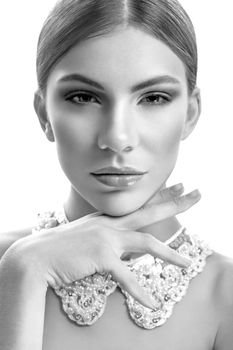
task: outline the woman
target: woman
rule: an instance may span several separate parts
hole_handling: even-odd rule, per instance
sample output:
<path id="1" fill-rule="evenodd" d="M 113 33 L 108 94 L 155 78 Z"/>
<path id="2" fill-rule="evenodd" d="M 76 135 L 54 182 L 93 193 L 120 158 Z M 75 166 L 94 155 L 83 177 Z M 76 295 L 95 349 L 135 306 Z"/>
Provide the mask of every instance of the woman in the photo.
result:
<path id="1" fill-rule="evenodd" d="M 174 195 L 166 188 L 166 182 L 175 165 L 181 140 L 186 139 L 194 129 L 200 114 L 200 92 L 196 86 L 197 56 L 195 36 L 191 20 L 176 0 L 131 1 L 63 0 L 56 5 L 44 25 L 39 38 L 37 62 L 38 90 L 35 94 L 34 105 L 42 128 L 49 141 L 55 142 L 61 166 L 71 185 L 71 190 L 62 210 L 43 214 L 33 232 L 22 232 L 22 237 L 12 244 L 3 255 L 0 265 L 0 315 L 1 349 L 60 349 L 75 347 L 85 349 L 199 349 L 231 350 L 233 323 L 233 266 L 230 260 L 209 249 L 197 238 L 191 237 L 174 216 L 188 209 L 201 198 L 197 190 L 183 197 L 182 185 Z"/>

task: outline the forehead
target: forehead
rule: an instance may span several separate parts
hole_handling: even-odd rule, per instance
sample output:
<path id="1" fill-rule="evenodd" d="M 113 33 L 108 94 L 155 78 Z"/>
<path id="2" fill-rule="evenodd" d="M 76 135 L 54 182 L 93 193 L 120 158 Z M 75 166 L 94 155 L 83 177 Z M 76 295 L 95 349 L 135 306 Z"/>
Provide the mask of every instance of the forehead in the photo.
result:
<path id="1" fill-rule="evenodd" d="M 139 29 L 133 27 L 129 27 L 125 29 L 116 30 L 109 34 L 89 39 L 77 44 L 65 54 L 51 72 L 48 81 L 48 86 L 57 83 L 59 79 L 65 75 L 76 73 L 80 73 L 97 81 L 109 89 L 129 90 L 129 87 L 138 82 L 149 79 L 153 76 L 169 75 L 179 80 L 182 85 L 187 86 L 186 77 L 185 66 L 178 56 L 165 44 L 151 35 Z"/>

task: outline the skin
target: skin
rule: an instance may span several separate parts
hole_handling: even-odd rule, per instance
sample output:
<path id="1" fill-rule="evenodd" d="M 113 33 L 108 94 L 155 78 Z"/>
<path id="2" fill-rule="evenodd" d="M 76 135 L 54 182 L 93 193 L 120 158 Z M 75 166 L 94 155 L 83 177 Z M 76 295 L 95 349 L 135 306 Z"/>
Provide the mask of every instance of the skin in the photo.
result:
<path id="1" fill-rule="evenodd" d="M 98 254 L 97 261 L 102 263 L 104 271 L 111 266 L 117 277 L 124 274 L 119 257 L 123 250 L 131 250 L 130 245 L 145 250 L 141 243 L 145 243 L 148 251 L 159 245 L 150 235 L 157 237 L 160 230 L 163 240 L 179 225 L 174 216 L 155 223 L 159 210 L 156 206 L 146 206 L 146 210 L 140 208 L 153 198 L 153 202 L 161 200 L 159 190 L 166 187 L 166 182 L 175 165 L 180 144 L 194 129 L 200 114 L 200 98 L 198 88 L 189 97 L 184 64 L 167 46 L 149 35 L 134 28 L 127 28 L 102 37 L 91 39 L 77 45 L 64 56 L 54 68 L 49 77 L 46 97 L 36 93 L 34 105 L 42 127 L 48 139 L 56 144 L 60 164 L 71 185 L 71 191 L 65 204 L 66 216 L 72 221 L 97 210 L 106 214 L 88 221 L 72 222 L 37 235 L 21 239 L 8 250 L 1 265 L 1 299 L 5 301 L 1 306 L 3 315 L 1 329 L 5 329 L 0 336 L 7 345 L 12 338 L 17 350 L 26 348 L 41 349 L 44 328 L 43 349 L 79 347 L 83 349 L 96 349 L 96 343 L 105 348 L 111 344 L 117 344 L 119 349 L 139 348 L 152 349 L 201 349 L 228 350 L 232 348 L 232 263 L 214 253 L 209 259 L 205 270 L 192 281 L 192 286 L 168 322 L 154 331 L 144 332 L 133 324 L 128 318 L 122 294 L 118 291 L 109 298 L 105 316 L 92 327 L 77 327 L 65 318 L 53 293 L 48 290 L 45 309 L 45 293 L 33 278 L 39 266 L 47 266 L 49 271 L 62 272 L 71 280 L 93 273 L 93 269 L 85 273 L 91 260 L 95 262 L 95 254 L 90 254 L 90 241 Z M 98 184 L 89 173 L 108 165 L 120 166 L 129 165 L 149 172 L 140 182 L 124 190 L 113 190 Z M 135 93 L 130 93 L 130 87 L 150 77 L 165 75 L 178 79 L 179 84 L 158 84 Z M 58 80 L 63 76 L 72 73 L 80 73 L 104 85 L 105 93 L 78 82 L 58 84 Z M 77 104 L 77 95 L 72 104 L 66 97 L 70 90 L 87 90 L 97 97 L 82 106 Z M 160 97 L 156 104 L 141 101 L 152 92 L 172 97 L 169 103 Z M 143 232 L 136 220 L 143 220 L 144 215 L 147 223 L 145 230 L 150 236 L 134 231 L 137 226 Z M 135 220 L 130 219 L 127 226 L 127 216 L 130 212 L 136 215 Z M 132 231 L 122 230 L 118 220 Z M 14 305 L 13 315 L 9 313 L 8 305 Z M 15 310 L 17 310 L 17 323 L 20 327 L 15 326 Z M 160 212 L 170 212 L 165 205 Z M 126 146 L 132 146 L 130 153 L 125 150 Z M 21 274 L 22 265 L 27 276 Z M 133 292 L 137 290 L 129 280 Z M 108 149 L 100 149 L 104 144 Z M 182 202 L 177 198 L 175 203 Z M 12 268 L 15 275 L 12 279 Z M 109 245 L 104 244 L 109 240 Z"/>
<path id="2" fill-rule="evenodd" d="M 132 213 L 149 201 L 160 190 L 166 187 L 166 182 L 175 167 L 180 143 L 193 131 L 200 114 L 200 94 L 197 88 L 189 96 L 185 65 L 165 44 L 139 29 L 129 27 L 122 29 L 117 29 L 110 34 L 86 40 L 73 47 L 53 68 L 48 78 L 46 96 L 35 93 L 34 106 L 43 130 L 50 141 L 56 143 L 57 153 L 61 166 L 71 185 L 70 193 L 64 205 L 68 220 L 72 221 L 97 210 L 111 216 L 120 216 Z M 137 183 L 124 189 L 108 187 L 96 181 L 89 173 L 107 166 L 130 166 L 148 173 Z M 164 241 L 181 226 L 174 217 L 143 228 L 145 231 Z M 150 78 L 159 76 L 168 76 L 174 78 L 179 82 L 164 82 L 144 88 L 134 93 L 130 92 L 131 87 Z M 81 74 L 104 86 L 104 91 L 79 81 L 58 82 L 61 78 L 74 73 Z M 79 96 L 80 91 L 85 91 L 89 96 Z M 130 152 L 125 148 L 131 146 Z"/>

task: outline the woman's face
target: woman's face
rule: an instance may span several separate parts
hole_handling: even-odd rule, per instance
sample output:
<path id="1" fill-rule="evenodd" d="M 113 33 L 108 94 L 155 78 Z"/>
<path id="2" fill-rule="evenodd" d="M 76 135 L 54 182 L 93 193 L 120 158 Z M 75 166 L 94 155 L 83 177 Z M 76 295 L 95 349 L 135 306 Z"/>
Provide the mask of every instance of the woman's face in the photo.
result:
<path id="1" fill-rule="evenodd" d="M 127 29 L 119 30 L 107 35 L 89 39 L 75 46 L 55 65 L 48 78 L 46 100 L 47 117 L 51 125 L 61 166 L 76 193 L 77 199 L 82 198 L 97 210 L 113 216 L 124 215 L 136 210 L 149 200 L 165 184 L 175 165 L 181 139 L 187 136 L 187 122 L 190 99 L 188 93 L 184 64 L 165 44 L 139 29 L 128 27 Z M 137 181 L 126 181 L 122 186 L 113 175 L 105 177 L 94 177 L 92 173 L 106 167 L 131 167 L 146 173 Z M 97 180 L 107 179 L 108 185 Z M 80 76 L 93 82 L 88 84 Z"/>

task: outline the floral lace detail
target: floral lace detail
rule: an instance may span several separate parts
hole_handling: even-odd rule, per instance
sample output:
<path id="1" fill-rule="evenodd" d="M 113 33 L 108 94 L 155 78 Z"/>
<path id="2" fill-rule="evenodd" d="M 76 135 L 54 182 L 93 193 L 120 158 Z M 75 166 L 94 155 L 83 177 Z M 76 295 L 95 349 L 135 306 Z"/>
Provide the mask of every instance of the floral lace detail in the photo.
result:
<path id="1" fill-rule="evenodd" d="M 202 271 L 206 262 L 206 257 L 212 253 L 208 246 L 196 236 L 188 235 L 184 227 L 176 239 L 169 244 L 170 247 L 176 250 L 179 254 L 192 260 L 191 265 L 187 268 L 181 268 L 157 258 L 154 259 L 151 255 L 147 254 L 135 261 L 133 260 L 126 264 L 135 275 L 139 283 L 152 298 L 157 306 L 155 310 L 150 309 L 145 307 L 134 299 L 129 293 L 121 289 L 126 297 L 126 301 L 130 315 L 136 324 L 144 328 L 149 329 L 162 325 L 171 316 L 174 305 L 181 300 L 186 293 L 190 282 L 192 278 Z"/>
<path id="2" fill-rule="evenodd" d="M 117 287 L 117 283 L 113 281 L 110 274 L 97 274 L 89 276 L 74 282 L 68 285 L 57 286 L 55 289 L 56 294 L 61 297 L 62 301 L 63 310 L 67 313 L 68 317 L 75 322 L 80 325 L 90 325 L 94 323 L 101 317 L 104 312 L 107 301 L 107 296 L 113 293 Z"/>
<path id="3" fill-rule="evenodd" d="M 69 284 L 65 284 L 54 287 L 54 291 L 61 299 L 63 309 L 70 319 L 80 325 L 90 325 L 94 323 L 103 315 L 107 301 L 107 297 L 114 292 L 118 286 L 126 298 L 126 302 L 130 316 L 137 325 L 146 329 L 152 329 L 165 323 L 172 313 L 174 305 L 182 299 L 186 293 L 190 282 L 196 275 L 202 271 L 206 263 L 206 258 L 213 253 L 209 246 L 196 235 L 191 235 L 186 233 L 186 228 L 182 227 L 165 243 L 175 250 L 182 256 L 189 258 L 192 262 L 188 268 L 182 268 L 147 254 L 136 259 L 132 259 L 128 261 L 123 261 L 133 274 L 134 273 L 140 285 L 152 298 L 157 306 L 155 310 L 145 307 L 137 301 L 126 291 L 121 287 L 119 283 L 113 280 L 111 275 L 107 273 L 101 274 L 97 273 Z M 49 211 L 38 214 L 38 224 L 32 231 L 33 234 L 43 229 L 51 228 L 58 225 L 68 223 L 64 211 L 59 210 L 57 211 Z M 98 212 L 90 215 L 98 215 Z"/>

